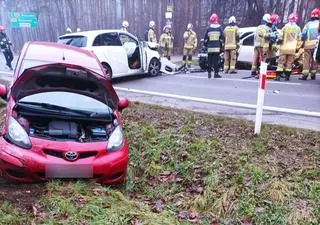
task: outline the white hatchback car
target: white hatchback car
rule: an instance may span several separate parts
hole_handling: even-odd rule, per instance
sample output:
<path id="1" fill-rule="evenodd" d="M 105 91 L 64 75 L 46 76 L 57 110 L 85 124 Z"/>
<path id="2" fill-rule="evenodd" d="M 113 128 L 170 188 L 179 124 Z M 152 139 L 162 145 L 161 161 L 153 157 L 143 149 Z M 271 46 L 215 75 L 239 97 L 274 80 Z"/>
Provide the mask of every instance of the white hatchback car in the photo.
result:
<path id="1" fill-rule="evenodd" d="M 63 35 L 58 38 L 58 43 L 70 45 L 86 49 L 94 52 L 110 77 L 119 77 L 123 76 L 149 73 L 152 76 L 157 76 L 159 73 L 161 68 L 160 55 L 156 50 L 158 46 L 154 43 L 144 42 L 145 41 L 140 42 L 135 36 L 127 32 L 120 30 L 96 30 L 92 31 L 79 32 Z"/>
<path id="2" fill-rule="evenodd" d="M 254 38 L 256 30 L 256 27 L 246 27 L 244 28 L 240 28 L 239 30 L 240 40 L 239 44 L 240 46 L 238 52 L 238 57 L 237 61 L 242 63 L 246 63 L 251 64 L 253 59 L 254 49 Z"/>

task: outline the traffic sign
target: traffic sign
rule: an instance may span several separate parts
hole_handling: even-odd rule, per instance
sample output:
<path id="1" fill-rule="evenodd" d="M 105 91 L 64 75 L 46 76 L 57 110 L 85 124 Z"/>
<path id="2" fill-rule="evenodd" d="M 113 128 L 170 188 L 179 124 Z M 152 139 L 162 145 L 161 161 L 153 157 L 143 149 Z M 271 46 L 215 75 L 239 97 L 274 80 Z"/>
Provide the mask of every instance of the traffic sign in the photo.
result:
<path id="1" fill-rule="evenodd" d="M 172 4 L 168 4 L 167 6 L 167 10 L 165 11 L 169 12 L 173 12 L 173 5 Z"/>
<path id="2" fill-rule="evenodd" d="M 12 28 L 21 28 L 25 27 L 30 28 L 34 28 L 38 27 L 38 22 L 37 18 L 36 13 L 30 12 L 20 12 L 22 13 L 16 12 L 9 12 L 9 18 L 11 25 Z"/>

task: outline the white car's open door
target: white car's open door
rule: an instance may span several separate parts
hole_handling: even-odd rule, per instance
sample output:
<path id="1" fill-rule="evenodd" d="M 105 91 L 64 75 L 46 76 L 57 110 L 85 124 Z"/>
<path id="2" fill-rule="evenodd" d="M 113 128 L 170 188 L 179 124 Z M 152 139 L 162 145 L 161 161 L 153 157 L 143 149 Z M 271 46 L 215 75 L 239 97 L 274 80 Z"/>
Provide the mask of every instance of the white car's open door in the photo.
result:
<path id="1" fill-rule="evenodd" d="M 148 67 L 147 58 L 148 56 L 146 51 L 145 48 L 148 47 L 146 42 L 142 41 L 141 40 L 140 44 L 139 48 L 140 47 L 141 56 L 141 60 L 143 73 L 149 72 L 148 71 Z"/>
<path id="2" fill-rule="evenodd" d="M 252 62 L 254 51 L 254 34 L 251 34 L 249 35 L 240 41 L 240 47 L 238 53 L 238 59 L 237 61 L 241 62 L 245 62 L 247 63 Z"/>

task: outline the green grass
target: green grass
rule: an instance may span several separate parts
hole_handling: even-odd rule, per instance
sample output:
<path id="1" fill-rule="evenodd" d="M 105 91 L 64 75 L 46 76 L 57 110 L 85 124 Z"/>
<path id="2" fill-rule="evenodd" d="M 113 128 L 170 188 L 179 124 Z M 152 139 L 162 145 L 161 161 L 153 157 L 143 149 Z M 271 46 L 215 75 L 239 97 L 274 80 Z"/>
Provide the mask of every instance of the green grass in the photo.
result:
<path id="1" fill-rule="evenodd" d="M 222 224 L 300 224 L 320 224 L 320 170 L 319 166 L 320 156 L 320 136 L 318 132 L 269 125 L 263 126 L 262 134 L 256 138 L 253 134 L 253 124 L 250 122 L 211 116 L 204 114 L 140 104 L 132 104 L 130 108 L 123 112 L 123 127 L 130 146 L 130 161 L 127 178 L 123 184 L 113 187 L 101 186 L 91 181 L 54 181 L 43 184 L 44 193 L 33 203 L 33 210 L 19 212 L 19 206 L 14 202 L 5 202 L 0 209 L 0 224 L 24 224 L 32 221 L 36 224 L 141 224 L 212 224 L 214 220 Z M 6 215 L 9 210 L 12 216 Z"/>

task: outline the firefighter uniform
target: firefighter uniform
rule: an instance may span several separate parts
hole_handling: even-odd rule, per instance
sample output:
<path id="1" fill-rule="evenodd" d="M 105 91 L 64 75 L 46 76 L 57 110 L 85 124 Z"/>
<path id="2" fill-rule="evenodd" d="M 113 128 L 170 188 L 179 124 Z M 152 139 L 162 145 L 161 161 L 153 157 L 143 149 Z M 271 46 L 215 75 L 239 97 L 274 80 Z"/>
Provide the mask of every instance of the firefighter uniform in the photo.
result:
<path id="1" fill-rule="evenodd" d="M 152 42 L 157 43 L 156 33 L 155 32 L 153 28 L 150 28 L 148 31 L 148 42 Z"/>
<path id="2" fill-rule="evenodd" d="M 303 80 L 307 79 L 308 75 L 311 74 L 311 79 L 315 79 L 317 70 L 316 63 L 313 58 L 313 52 L 316 47 L 318 39 L 318 32 L 319 20 L 318 18 L 314 18 L 306 24 L 302 32 L 302 38 L 304 47 L 304 51 L 303 74 L 302 78 Z"/>
<path id="3" fill-rule="evenodd" d="M 293 22 L 288 22 L 282 29 L 280 33 L 280 40 L 281 40 L 279 48 L 280 52 L 280 55 L 278 60 L 277 75 L 276 80 L 279 80 L 283 73 L 285 74 L 286 80 L 289 80 L 290 74 L 291 76 L 292 66 L 293 64 L 296 56 L 296 52 L 299 46 L 299 42 L 301 38 L 301 30 L 299 26 L 295 23 Z"/>
<path id="4" fill-rule="evenodd" d="M 192 56 L 194 51 L 197 47 L 197 37 L 196 33 L 192 30 L 191 29 L 186 31 L 185 31 L 183 36 L 184 40 L 183 58 L 183 63 L 189 67 L 191 67 L 192 61 Z"/>
<path id="5" fill-rule="evenodd" d="M 222 43 L 224 38 L 223 34 L 223 30 L 219 24 L 211 24 L 207 29 L 204 38 L 205 43 L 208 50 L 208 77 L 211 78 L 211 75 L 212 67 L 214 68 L 215 78 L 220 78 L 219 74 L 219 68 L 220 54 Z"/>
<path id="6" fill-rule="evenodd" d="M 253 61 L 251 71 L 252 71 L 252 75 L 256 75 L 258 68 L 258 64 L 260 60 L 264 62 L 268 59 L 270 54 L 269 47 L 270 42 L 269 39 L 272 34 L 272 29 L 268 26 L 266 24 L 262 24 L 257 27 L 255 36 L 254 51 Z"/>
<path id="7" fill-rule="evenodd" d="M 14 59 L 13 54 L 11 48 L 12 43 L 11 42 L 4 31 L 5 30 L 1 27 L 2 29 L 0 31 L 0 50 L 2 51 L 6 61 L 6 65 L 8 66 L 10 70 L 13 70 L 12 65 L 13 57 Z"/>
<path id="8" fill-rule="evenodd" d="M 165 57 L 169 59 L 167 60 L 171 60 L 171 56 L 173 47 L 173 37 L 170 32 L 164 32 L 160 37 L 160 44 L 159 42 L 162 52 L 162 57 Z"/>
<path id="9" fill-rule="evenodd" d="M 235 69 L 237 56 L 237 51 L 239 39 L 239 28 L 235 25 L 228 25 L 224 30 L 224 35 L 225 39 L 224 46 L 224 71 L 226 74 L 229 70 L 230 73 L 235 73 Z"/>

